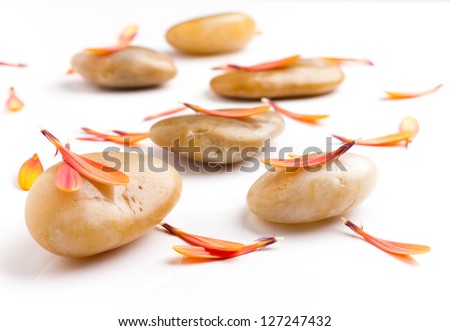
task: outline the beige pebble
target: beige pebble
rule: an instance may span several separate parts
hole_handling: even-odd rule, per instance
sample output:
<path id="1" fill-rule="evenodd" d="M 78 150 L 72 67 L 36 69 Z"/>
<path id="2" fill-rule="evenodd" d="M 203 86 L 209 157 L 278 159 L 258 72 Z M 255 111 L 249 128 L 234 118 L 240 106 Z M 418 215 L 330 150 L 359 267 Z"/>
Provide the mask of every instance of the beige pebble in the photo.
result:
<path id="1" fill-rule="evenodd" d="M 125 186 L 109 186 L 89 181 L 83 178 L 83 182 L 79 191 L 68 193 L 59 190 L 53 182 L 55 174 L 59 164 L 53 166 L 47 170 L 37 179 L 29 193 L 25 210 L 25 218 L 29 231 L 35 240 L 45 249 L 57 255 L 72 257 L 84 257 L 107 251 L 126 244 L 140 237 L 153 226 L 158 223 L 170 212 L 177 202 L 181 193 L 182 186 L 180 177 L 173 167 L 167 166 L 168 170 L 161 172 L 150 170 L 148 166 L 147 155 L 116 153 L 109 153 L 108 160 L 114 159 L 113 163 L 104 162 L 103 153 L 92 153 L 84 156 L 113 166 L 120 161 L 122 171 L 128 165 L 128 170 L 124 171 L 130 178 L 130 182 Z M 161 160 L 154 158 L 150 162 L 156 167 L 160 168 L 164 165 Z M 130 162 L 125 162 L 127 154 Z"/>
<path id="2" fill-rule="evenodd" d="M 330 163 L 327 171 L 327 165 L 316 168 L 300 170 L 295 172 L 287 172 L 282 168 L 274 172 L 268 171 L 257 180 L 250 189 L 247 196 L 247 203 L 251 211 L 260 218 L 274 223 L 301 223 L 312 222 L 335 216 L 343 215 L 363 202 L 370 194 L 375 186 L 377 178 L 377 170 L 375 164 L 367 158 L 356 154 L 346 153 L 338 159 L 347 171 L 340 170 L 337 162 Z"/>
<path id="3" fill-rule="evenodd" d="M 235 163 L 252 156 L 256 154 L 264 144 L 265 139 L 277 137 L 284 129 L 284 122 L 281 116 L 277 113 L 271 111 L 242 119 L 225 118 L 207 115 L 188 115 L 169 118 L 161 121 L 152 126 L 150 133 L 150 137 L 158 146 L 171 148 L 175 152 L 180 152 L 176 145 L 184 147 L 192 146 L 186 149 L 188 153 L 180 153 L 184 156 L 202 162 L 207 162 L 221 164 Z M 197 148 L 199 152 L 195 152 L 194 148 Z"/>
<path id="4" fill-rule="evenodd" d="M 241 99 L 259 99 L 265 97 L 274 99 L 279 98 L 289 98 L 313 96 L 329 93 L 336 89 L 344 79 L 344 74 L 338 65 L 327 62 L 317 59 L 300 59 L 299 61 L 284 68 L 262 71 L 253 72 L 239 71 L 233 71 L 222 74 L 213 78 L 210 83 L 212 90 L 218 94 L 225 97 Z"/>
<path id="5" fill-rule="evenodd" d="M 207 55 L 234 52 L 243 48 L 256 35 L 256 29 L 254 21 L 248 16 L 240 13 L 226 13 L 202 17 L 184 22 L 176 25 L 169 29 L 166 34 L 166 39 L 168 43 L 178 50 L 185 53 L 196 55 Z"/>
<path id="6" fill-rule="evenodd" d="M 132 46 L 115 53 L 104 55 L 99 55 L 84 51 L 75 55 L 72 59 L 72 68 L 84 78 L 91 83 L 105 88 L 124 89 L 128 89 L 150 87 L 160 85 L 175 77 L 177 70 L 171 58 L 167 55 L 145 48 Z"/>

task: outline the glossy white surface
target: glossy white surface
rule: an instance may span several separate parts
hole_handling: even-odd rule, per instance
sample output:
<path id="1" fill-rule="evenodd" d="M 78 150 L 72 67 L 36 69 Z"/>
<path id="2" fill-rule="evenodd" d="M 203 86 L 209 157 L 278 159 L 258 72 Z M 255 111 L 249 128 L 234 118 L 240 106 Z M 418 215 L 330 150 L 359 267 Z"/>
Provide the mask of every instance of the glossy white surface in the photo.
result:
<path id="1" fill-rule="evenodd" d="M 0 100 L 6 100 L 9 86 L 13 86 L 27 105 L 20 113 L 0 112 L 0 128 L 3 138 L 0 180 L 2 215 L 0 225 L 0 329 L 79 330 L 120 330 L 116 318 L 170 316 L 198 317 L 202 316 L 247 317 L 257 320 L 261 315 L 332 315 L 333 330 L 442 330 L 447 322 L 449 289 L 448 188 L 450 184 L 446 138 L 448 134 L 450 92 L 447 84 L 436 94 L 416 99 L 388 102 L 380 100 L 383 90 L 422 90 L 441 83 L 450 84 L 450 51 L 447 40 L 450 27 L 448 4 L 312 3 L 273 1 L 35 1 L 16 0 L 3 2 L 0 14 L 1 44 L 0 60 L 30 64 L 26 69 L 0 67 Z M 373 194 L 348 217 L 374 235 L 391 240 L 428 244 L 433 248 L 430 253 L 416 258 L 417 265 L 409 265 L 356 238 L 339 220 L 296 226 L 284 226 L 260 221 L 248 211 L 245 202 L 247 190 L 265 170 L 245 174 L 236 167 L 232 173 L 206 174 L 183 173 L 183 192 L 180 202 L 165 221 L 190 232 L 247 243 L 263 235 L 283 236 L 287 239 L 265 250 L 230 260 L 207 263 L 187 263 L 170 247 L 182 241 L 155 229 L 136 242 L 110 253 L 84 260 L 74 260 L 53 256 L 35 243 L 26 229 L 23 213 L 26 193 L 16 189 L 16 175 L 21 163 L 37 151 L 46 168 L 60 159 L 53 157 L 54 149 L 39 132 L 36 124 L 43 125 L 63 141 L 71 139 L 72 149 L 78 153 L 99 151 L 109 145 L 76 141 L 81 126 L 102 129 L 147 130 L 150 125 L 139 122 L 146 115 L 176 106 L 177 101 L 192 102 L 213 108 L 255 104 L 222 100 L 208 90 L 209 79 L 216 74 L 209 68 L 226 63 L 250 64 L 297 54 L 308 56 L 340 56 L 372 59 L 377 66 L 345 66 L 346 80 L 336 93 L 322 97 L 279 102 L 284 108 L 299 112 L 332 114 L 320 127 L 309 126 L 286 119 L 286 132 L 272 143 L 277 147 L 290 146 L 298 153 L 310 146 L 324 147 L 326 136 L 332 133 L 367 138 L 395 132 L 402 117 L 414 116 L 421 125 L 419 135 L 409 149 L 356 147 L 351 151 L 371 156 L 379 170 L 379 181 Z M 134 22 L 142 27 L 134 43 L 172 54 L 179 70 L 178 76 L 163 88 L 124 92 L 101 90 L 89 85 L 76 76 L 65 76 L 71 56 L 85 47 L 111 44 L 123 27 Z M 164 31 L 175 23 L 192 17 L 231 10 L 240 10 L 252 15 L 262 33 L 243 52 L 213 57 L 190 57 L 176 53 L 164 40 Z"/>

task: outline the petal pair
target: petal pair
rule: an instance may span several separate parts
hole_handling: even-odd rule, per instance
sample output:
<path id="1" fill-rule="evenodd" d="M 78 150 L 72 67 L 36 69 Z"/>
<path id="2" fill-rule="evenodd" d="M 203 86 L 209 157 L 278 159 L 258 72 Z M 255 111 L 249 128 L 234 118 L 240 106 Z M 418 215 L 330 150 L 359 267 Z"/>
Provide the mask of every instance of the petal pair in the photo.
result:
<path id="1" fill-rule="evenodd" d="M 175 251 L 187 257 L 205 259 L 226 259 L 235 257 L 249 253 L 272 244 L 280 240 L 282 238 L 273 237 L 261 238 L 250 244 L 245 244 L 201 236 L 187 233 L 166 223 L 162 222 L 161 225 L 170 233 L 182 239 L 193 246 L 177 245 L 173 247 Z"/>
<path id="2" fill-rule="evenodd" d="M 356 139 L 348 138 L 338 135 L 331 135 L 335 138 L 343 142 L 355 141 L 355 145 L 368 146 L 382 146 L 386 147 L 391 146 L 396 146 L 403 145 L 407 147 L 408 145 L 417 134 L 419 128 L 419 124 L 414 118 L 410 117 L 406 117 L 401 121 L 399 131 L 398 133 L 391 134 L 375 138 L 369 139 Z"/>
<path id="3" fill-rule="evenodd" d="M 84 177 L 95 182 L 107 185 L 126 185 L 129 181 L 129 177 L 121 171 L 85 157 L 77 154 L 73 152 L 68 148 L 61 144 L 59 140 L 46 130 L 40 130 L 43 134 L 57 149 L 63 157 L 63 162 L 55 177 L 58 187 L 66 191 L 73 191 L 77 189 L 79 180 L 74 174 L 72 170 L 77 172 Z"/>
<path id="4" fill-rule="evenodd" d="M 22 109 L 24 105 L 24 104 L 17 96 L 13 87 L 10 87 L 10 91 L 8 99 L 6 103 L 6 108 L 12 111 L 18 111 Z"/>
<path id="5" fill-rule="evenodd" d="M 323 154 L 305 155 L 300 157 L 293 155 L 291 155 L 295 157 L 288 159 L 267 159 L 261 160 L 264 164 L 275 167 L 279 168 L 292 169 L 298 169 L 317 166 L 333 160 L 337 158 L 349 150 L 356 142 L 351 141 L 346 143 L 334 151 L 329 153 Z"/>
<path id="6" fill-rule="evenodd" d="M 98 55 L 105 55 L 114 53 L 122 50 L 128 48 L 130 44 L 137 34 L 138 30 L 138 25 L 131 25 L 126 28 L 120 35 L 116 44 L 112 46 L 100 48 L 89 48 L 85 50 L 89 52 Z"/>
<path id="7" fill-rule="evenodd" d="M 343 217 L 344 224 L 361 236 L 368 242 L 374 246 L 388 253 L 399 255 L 410 255 L 421 254 L 426 253 L 430 251 L 430 247 L 428 246 L 416 244 L 403 243 L 385 240 L 373 236 L 364 231 L 362 227 L 359 227 L 353 223 L 349 220 Z"/>
<path id="8" fill-rule="evenodd" d="M 261 101 L 268 104 L 273 107 L 273 109 L 279 113 L 284 115 L 292 119 L 310 124 L 316 124 L 318 120 L 324 119 L 330 116 L 326 114 L 311 115 L 299 114 L 291 112 L 281 107 L 273 101 L 267 98 L 262 98 Z"/>
<path id="9" fill-rule="evenodd" d="M 296 62 L 300 59 L 300 55 L 295 55 L 289 57 L 269 62 L 261 63 L 254 65 L 248 66 L 244 66 L 233 64 L 228 64 L 221 66 L 212 68 L 215 70 L 238 71 L 246 71 L 250 72 L 271 70 L 284 68 Z"/>

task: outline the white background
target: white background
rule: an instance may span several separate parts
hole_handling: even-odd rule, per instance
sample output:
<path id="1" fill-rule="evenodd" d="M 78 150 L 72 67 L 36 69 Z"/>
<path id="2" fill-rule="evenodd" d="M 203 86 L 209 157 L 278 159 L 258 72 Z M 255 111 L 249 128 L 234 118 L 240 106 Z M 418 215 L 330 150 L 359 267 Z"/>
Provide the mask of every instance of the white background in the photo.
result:
<path id="1" fill-rule="evenodd" d="M 0 67 L 0 101 L 7 99 L 9 85 L 14 87 L 27 106 L 19 113 L 0 110 L 0 128 L 2 136 L 0 250 L 0 329 L 79 330 L 119 330 L 117 318 L 171 316 L 196 317 L 221 315 L 226 318 L 246 317 L 256 320 L 263 315 L 331 315 L 333 330 L 445 330 L 449 301 L 448 194 L 449 180 L 447 139 L 449 126 L 450 72 L 448 40 L 450 8 L 448 4 L 424 3 L 313 3 L 269 1 L 25 1 L 3 1 L 0 13 L 0 60 L 30 64 L 26 69 Z M 260 221 L 247 210 L 245 200 L 248 188 L 265 170 L 252 173 L 239 172 L 212 174 L 183 174 L 183 192 L 181 200 L 165 221 L 190 232 L 237 241 L 249 242 L 262 235 L 284 236 L 286 240 L 261 251 L 230 260 L 205 263 L 188 263 L 170 248 L 182 241 L 154 228 L 134 243 L 111 252 L 87 259 L 75 260 L 53 256 L 35 243 L 27 231 L 23 215 L 26 193 L 17 189 L 16 178 L 20 164 L 37 151 L 46 168 L 60 159 L 53 157 L 54 149 L 40 133 L 36 125 L 43 125 L 63 141 L 70 139 L 75 152 L 99 151 L 108 145 L 77 141 L 80 127 L 146 131 L 151 124 L 139 122 L 144 116 L 174 107 L 179 100 L 214 108 L 238 106 L 244 103 L 221 99 L 209 91 L 208 82 L 215 74 L 209 68 L 226 63 L 250 64 L 297 54 L 307 56 L 340 56 L 372 59 L 377 66 L 345 66 L 346 81 L 335 93 L 322 97 L 279 102 L 284 107 L 296 112 L 332 114 L 320 127 L 312 127 L 286 119 L 286 132 L 274 141 L 276 147 L 290 146 L 299 153 L 309 146 L 323 147 L 326 136 L 332 133 L 367 138 L 395 132 L 401 119 L 413 115 L 421 125 L 420 133 L 409 149 L 355 147 L 352 151 L 370 156 L 379 168 L 379 183 L 370 198 L 348 216 L 371 233 L 382 238 L 431 245 L 432 252 L 416 258 L 414 266 L 403 262 L 356 238 L 338 219 L 299 226 L 282 226 Z M 171 54 L 180 73 L 163 88 L 122 92 L 102 90 L 89 85 L 77 76 L 65 76 L 71 56 L 86 47 L 111 44 L 123 27 L 135 23 L 141 26 L 134 44 L 146 46 Z M 253 17 L 262 33 L 242 52 L 221 56 L 197 58 L 178 54 L 164 41 L 164 33 L 172 24 L 196 16 L 233 10 L 243 11 Z M 380 101 L 384 90 L 421 90 L 446 82 L 438 93 L 421 98 L 402 101 Z M 149 140 L 143 146 L 154 146 Z"/>

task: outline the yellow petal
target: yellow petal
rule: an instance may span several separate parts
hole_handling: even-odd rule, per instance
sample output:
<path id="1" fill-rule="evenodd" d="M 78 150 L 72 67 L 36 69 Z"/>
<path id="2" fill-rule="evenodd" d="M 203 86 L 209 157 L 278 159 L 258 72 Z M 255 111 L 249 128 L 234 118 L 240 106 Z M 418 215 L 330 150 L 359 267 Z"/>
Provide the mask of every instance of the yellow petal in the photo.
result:
<path id="1" fill-rule="evenodd" d="M 34 182 L 43 172 L 43 168 L 41 163 L 37 154 L 35 154 L 29 159 L 21 166 L 18 177 L 18 184 L 21 189 L 27 191 L 30 189 Z"/>
<path id="2" fill-rule="evenodd" d="M 16 96 L 15 91 L 13 87 L 11 87 L 10 90 L 10 94 L 6 104 L 7 109 L 8 109 L 12 111 L 18 111 L 22 109 L 24 105 L 24 103 Z"/>

